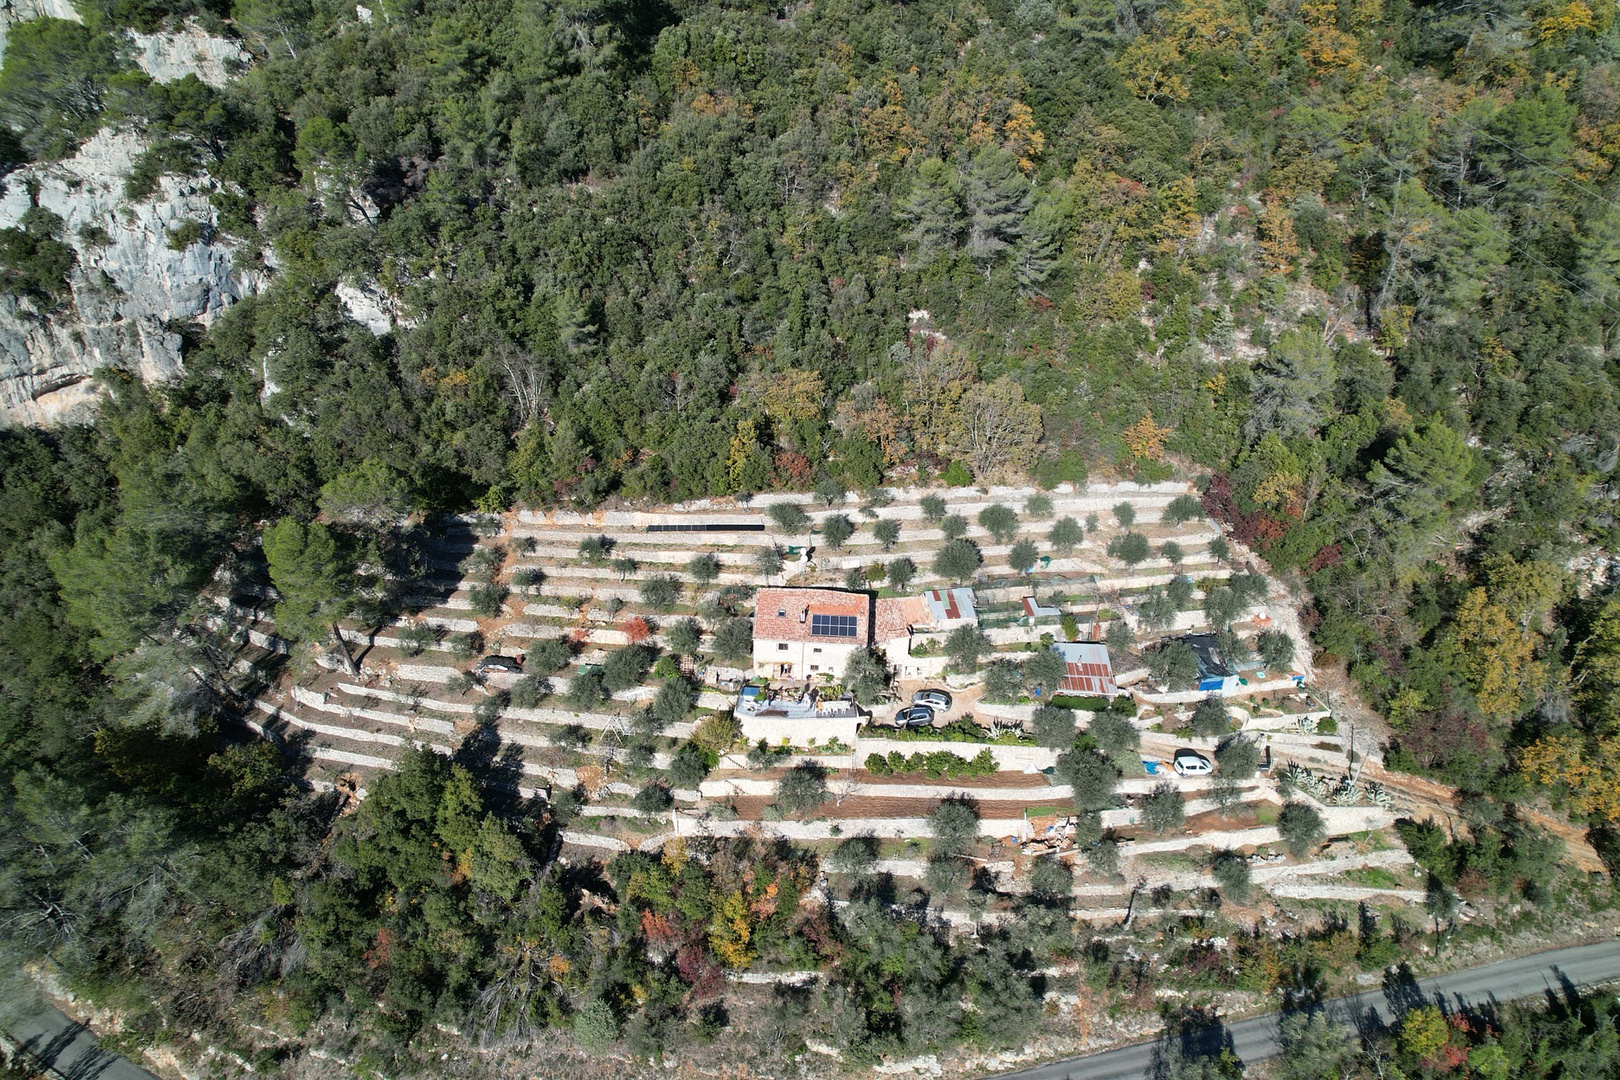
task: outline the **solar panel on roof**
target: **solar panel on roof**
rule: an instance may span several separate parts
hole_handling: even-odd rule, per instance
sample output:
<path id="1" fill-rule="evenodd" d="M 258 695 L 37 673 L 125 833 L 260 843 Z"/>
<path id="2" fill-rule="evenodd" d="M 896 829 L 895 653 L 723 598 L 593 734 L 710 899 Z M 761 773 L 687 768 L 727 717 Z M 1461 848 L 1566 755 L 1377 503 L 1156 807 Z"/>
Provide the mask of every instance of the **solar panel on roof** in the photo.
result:
<path id="1" fill-rule="evenodd" d="M 854 638 L 857 633 L 857 618 L 853 616 L 812 614 L 810 620 L 810 632 L 812 636 Z"/>

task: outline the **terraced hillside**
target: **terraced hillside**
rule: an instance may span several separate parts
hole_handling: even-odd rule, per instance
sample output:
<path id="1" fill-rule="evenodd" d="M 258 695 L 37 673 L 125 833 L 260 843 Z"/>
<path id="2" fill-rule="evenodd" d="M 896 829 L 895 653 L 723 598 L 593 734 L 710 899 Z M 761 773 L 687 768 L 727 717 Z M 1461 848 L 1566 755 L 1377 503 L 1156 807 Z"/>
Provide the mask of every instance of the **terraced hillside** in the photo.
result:
<path id="1" fill-rule="evenodd" d="M 955 583 L 933 568 L 938 551 L 957 533 L 976 544 L 983 560 L 971 579 L 994 658 L 1026 660 L 1045 634 L 1062 637 L 1064 620 L 1092 635 L 1123 618 L 1151 641 L 1141 603 L 1179 575 L 1192 583 L 1173 618 L 1158 617 L 1160 634 L 1204 624 L 1205 583 L 1226 578 L 1247 555 L 1228 546 L 1217 559 L 1219 530 L 1202 517 L 1173 524 L 1165 512 L 1186 488 L 1121 486 L 1049 493 L 1012 489 L 895 492 L 825 507 L 802 495 L 765 496 L 748 505 L 698 504 L 653 511 L 531 512 L 439 522 L 424 551 L 425 572 L 407 586 L 404 613 L 380 626 L 342 625 L 356 671 L 334 656 L 298 665 L 255 703 L 262 728 L 303 752 L 312 784 L 344 786 L 360 794 L 413 743 L 453 754 L 521 797 L 548 796 L 569 819 L 565 842 L 599 850 L 657 847 L 672 835 L 768 832 L 812 843 L 865 834 L 900 847 L 927 833 L 926 815 L 948 795 L 970 796 L 981 814 L 980 830 L 1016 860 L 1047 851 L 1075 862 L 1070 788 L 1051 776 L 1058 754 L 1025 736 L 1035 704 L 980 701 L 982 676 L 954 676 L 959 714 L 1004 734 L 980 746 L 917 733 L 901 742 L 880 705 L 855 745 L 747 755 L 727 721 L 734 694 L 716 682 L 747 663 L 752 591 L 765 583 L 882 589 L 892 594 L 890 569 L 902 558 L 914 565 L 909 591 Z M 1162 838 L 1141 825 L 1141 802 L 1161 780 L 1138 773 L 1119 782 L 1124 805 L 1101 816 L 1111 838 L 1123 842 L 1126 874 L 1193 889 L 1184 853 L 1216 845 L 1245 847 L 1262 860 L 1277 848 L 1276 785 L 1267 778 L 1244 782 L 1217 807 L 1210 778 L 1180 780 L 1189 823 L 1176 837 Z M 1344 739 L 1309 730 L 1325 712 L 1287 677 L 1255 682 L 1245 700 L 1228 702 L 1233 724 L 1267 741 L 1278 760 L 1342 768 Z M 1134 655 L 1120 654 L 1115 668 L 1132 690 L 1144 758 L 1165 760 L 1178 745 L 1215 746 L 1181 730 L 1196 694 L 1166 693 L 1148 683 Z M 869 754 L 951 754 L 968 759 L 984 751 L 998 770 L 971 780 L 875 775 L 864 767 Z M 784 819 L 773 799 L 784 770 L 810 760 L 828 769 L 828 799 L 809 820 Z M 1243 633 L 1267 626 L 1297 635 L 1292 600 L 1274 586 L 1233 625 Z M 632 643 L 657 647 L 661 665 L 604 690 L 599 685 L 616 654 Z M 1324 809 L 1339 832 L 1363 832 L 1387 824 L 1393 814 L 1379 806 L 1333 806 L 1324 792 Z M 1129 899 L 1121 878 L 1108 873 L 1076 888 L 1102 914 Z M 676 760 L 704 727 L 722 733 L 707 766 L 683 772 Z M 1387 890 L 1364 884 L 1326 884 L 1313 866 L 1307 883 L 1285 876 L 1297 892 L 1373 896 Z M 692 688 L 678 719 L 657 715 L 658 687 L 672 681 Z M 1147 539 L 1150 556 L 1129 562 L 1108 552 L 1127 531 Z M 485 655 L 525 657 L 524 673 L 477 669 Z M 1008 562 L 1014 547 L 1025 541 L 1035 546 L 1035 566 L 1021 574 Z M 855 529 L 835 551 L 827 541 L 828 521 L 842 514 Z M 991 506 L 1015 511 L 996 537 L 978 518 Z M 1021 602 L 1032 595 L 1059 614 L 1029 619 Z M 779 503 L 802 509 L 806 523 L 783 529 Z M 1055 544 L 1063 518 L 1080 528 L 1077 544 Z M 880 538 L 879 522 L 897 523 L 899 535 Z M 645 788 L 663 785 L 666 798 L 647 798 Z"/>

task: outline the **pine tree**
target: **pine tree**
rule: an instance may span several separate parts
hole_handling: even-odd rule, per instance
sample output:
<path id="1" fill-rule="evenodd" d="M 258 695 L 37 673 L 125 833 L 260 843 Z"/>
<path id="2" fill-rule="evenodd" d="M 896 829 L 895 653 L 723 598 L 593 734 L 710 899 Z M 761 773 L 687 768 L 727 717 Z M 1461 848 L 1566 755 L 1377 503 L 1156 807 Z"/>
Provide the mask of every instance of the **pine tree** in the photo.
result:
<path id="1" fill-rule="evenodd" d="M 1067 227 L 1063 213 L 1049 201 L 1041 201 L 1030 214 L 1014 251 L 1014 275 L 1022 291 L 1027 294 L 1040 293 L 1039 286 L 1047 280 L 1056 264 L 1061 252 L 1063 236 Z"/>
<path id="2" fill-rule="evenodd" d="M 970 216 L 968 247 L 970 255 L 988 274 L 989 265 L 1011 244 L 1022 236 L 1031 204 L 1028 181 L 1018 168 L 1017 160 L 1006 151 L 988 146 L 974 158 L 966 178 L 965 197 Z"/>
<path id="3" fill-rule="evenodd" d="M 955 173 L 943 162 L 935 157 L 921 162 L 910 194 L 901 205 L 897 217 L 908 226 L 905 235 L 911 247 L 913 260 L 920 265 L 954 251 L 960 229 L 961 206 L 958 197 Z"/>

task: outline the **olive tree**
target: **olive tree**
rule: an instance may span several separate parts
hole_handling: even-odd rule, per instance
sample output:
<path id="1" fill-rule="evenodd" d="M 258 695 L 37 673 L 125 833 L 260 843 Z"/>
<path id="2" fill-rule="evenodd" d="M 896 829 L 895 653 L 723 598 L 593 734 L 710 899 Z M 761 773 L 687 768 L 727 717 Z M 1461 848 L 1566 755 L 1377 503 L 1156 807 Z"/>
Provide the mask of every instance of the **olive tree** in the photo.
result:
<path id="1" fill-rule="evenodd" d="M 700 553 L 692 557 L 686 564 L 686 571 L 693 580 L 700 584 L 709 584 L 717 580 L 722 570 L 718 559 L 713 553 Z"/>
<path id="2" fill-rule="evenodd" d="M 1008 556 L 1008 564 L 1016 572 L 1020 574 L 1026 574 L 1033 568 L 1038 558 L 1038 552 L 1034 543 L 1028 540 L 1022 540 L 1012 546 Z"/>
<path id="3" fill-rule="evenodd" d="M 716 656 L 727 664 L 738 665 L 745 663 L 751 659 L 753 654 L 753 633 L 750 619 L 737 617 L 727 619 L 720 623 L 714 633 L 711 646 Z"/>
<path id="4" fill-rule="evenodd" d="M 829 799 L 824 767 L 810 762 L 804 762 L 790 769 L 777 784 L 776 801 L 784 813 L 792 815 L 807 815 L 821 806 Z"/>
<path id="5" fill-rule="evenodd" d="M 683 679 L 675 678 L 667 681 L 658 689 L 650 708 L 651 713 L 663 727 L 682 722 L 690 715 L 693 698 L 692 686 Z"/>
<path id="6" fill-rule="evenodd" d="M 1042 648 L 1033 653 L 1023 665 L 1023 677 L 1032 691 L 1039 689 L 1043 695 L 1049 697 L 1058 691 L 1067 674 L 1067 664 L 1062 655 L 1053 648 Z"/>
<path id="7" fill-rule="evenodd" d="M 976 572 L 982 560 L 979 548 L 969 540 L 956 539 L 948 542 L 937 552 L 933 565 L 934 572 L 940 576 L 959 583 L 963 583 L 971 579 Z"/>
<path id="8" fill-rule="evenodd" d="M 1116 840 L 1105 836 L 1086 851 L 1085 856 L 1089 867 L 1094 873 L 1109 879 L 1118 873 L 1120 862 L 1119 845 Z"/>
<path id="9" fill-rule="evenodd" d="M 667 575 L 659 575 L 647 579 L 640 584 L 639 593 L 642 602 L 658 610 L 665 610 L 673 606 L 680 596 L 681 589 L 679 583 L 674 577 Z"/>
<path id="10" fill-rule="evenodd" d="M 1028 877 L 1030 892 L 1036 899 L 1049 903 L 1069 899 L 1073 892 L 1073 872 L 1068 865 L 1054 857 L 1046 857 L 1037 860 L 1031 868 Z"/>
<path id="11" fill-rule="evenodd" d="M 646 784 L 636 793 L 631 802 L 632 808 L 643 814 L 656 814 L 668 810 L 673 804 L 673 797 L 669 788 L 661 783 L 654 781 Z"/>
<path id="12" fill-rule="evenodd" d="M 986 668 L 984 674 L 984 700 L 1002 703 L 1016 702 L 1024 692 L 1024 674 L 1017 664 L 1009 660 L 994 660 Z"/>
<path id="13" fill-rule="evenodd" d="M 616 693 L 631 689 L 641 684 L 651 666 L 653 658 L 652 650 L 640 645 L 632 644 L 623 646 L 609 653 L 604 662 L 602 672 L 605 684 L 610 691 Z"/>
<path id="14" fill-rule="evenodd" d="M 893 549 L 899 538 L 901 526 L 899 520 L 889 518 L 880 520 L 873 525 L 873 533 L 885 552 Z"/>
<path id="15" fill-rule="evenodd" d="M 1057 774 L 1073 788 L 1073 799 L 1077 807 L 1084 811 L 1098 811 L 1111 808 L 1115 805 L 1120 772 L 1116 766 L 1105 757 L 1091 749 L 1073 749 L 1059 756 L 1056 765 Z"/>
<path id="16" fill-rule="evenodd" d="M 1155 683 L 1174 688 L 1193 683 L 1197 675 L 1197 659 L 1191 648 L 1182 641 L 1169 641 L 1148 653 L 1146 659 L 1150 676 Z"/>
<path id="17" fill-rule="evenodd" d="M 844 514 L 835 514 L 823 519 L 821 526 L 821 536 L 833 550 L 840 550 L 854 533 L 854 526 Z"/>
<path id="18" fill-rule="evenodd" d="M 1195 586 L 1191 579 L 1186 574 L 1178 574 L 1169 581 L 1164 587 L 1165 595 L 1177 611 L 1184 610 L 1191 601 Z"/>
<path id="19" fill-rule="evenodd" d="M 1067 749 L 1074 745 L 1076 733 L 1076 716 L 1071 709 L 1045 705 L 1035 710 L 1032 720 L 1033 729 L 1036 740 L 1041 746 L 1056 749 Z"/>
<path id="20" fill-rule="evenodd" d="M 1231 725 L 1227 708 L 1222 699 L 1213 695 L 1201 700 L 1195 708 L 1189 722 L 1189 731 L 1196 736 L 1206 738 L 1215 738 L 1226 735 Z"/>
<path id="21" fill-rule="evenodd" d="M 949 658 L 953 669 L 959 671 L 972 671 L 977 669 L 982 656 L 991 651 L 993 647 L 987 636 L 975 626 L 960 626 L 953 630 L 947 637 L 943 647 L 945 653 Z"/>
<path id="22" fill-rule="evenodd" d="M 1048 542 L 1061 553 L 1069 553 L 1084 541 L 1084 532 L 1078 521 L 1072 517 L 1064 517 L 1054 523 L 1048 533 Z"/>
<path id="23" fill-rule="evenodd" d="M 807 532 L 811 523 L 811 519 L 798 504 L 784 502 L 771 505 L 768 511 L 768 515 L 775 526 L 782 531 L 791 534 L 798 534 Z"/>
<path id="24" fill-rule="evenodd" d="M 938 855 L 960 855 L 971 849 L 978 836 L 980 816 L 976 806 L 966 798 L 954 797 L 942 801 L 928 816 L 928 827 L 933 840 L 933 852 Z"/>
<path id="25" fill-rule="evenodd" d="M 904 592 L 915 577 L 917 570 L 916 565 L 911 558 L 903 556 L 892 561 L 887 564 L 887 578 L 891 586 L 898 592 Z"/>
<path id="26" fill-rule="evenodd" d="M 825 475 L 815 485 L 814 494 L 817 500 L 823 505 L 828 507 L 845 501 L 847 494 L 847 490 L 843 484 L 837 477 L 830 475 Z"/>
<path id="27" fill-rule="evenodd" d="M 1111 539 L 1106 548 L 1107 554 L 1123 562 L 1129 567 L 1133 567 L 1147 559 L 1151 553 L 1150 543 L 1144 535 L 1137 533 L 1124 533 Z"/>
<path id="28" fill-rule="evenodd" d="M 1017 534 L 1018 516 L 1013 509 L 1002 504 L 994 504 L 981 510 L 977 516 L 978 524 L 992 535 L 998 543 L 1007 543 Z"/>
<path id="29" fill-rule="evenodd" d="M 1259 634 L 1256 643 L 1260 657 L 1269 670 L 1285 669 L 1293 662 L 1295 655 L 1295 647 L 1293 639 L 1285 632 L 1272 630 Z"/>
<path id="30" fill-rule="evenodd" d="M 1141 809 L 1141 823 L 1154 832 L 1161 834 L 1182 826 L 1185 821 L 1185 807 L 1182 795 L 1172 783 L 1166 781 L 1158 784 L 1144 798 Z"/>
<path id="31" fill-rule="evenodd" d="M 1179 525 L 1204 517 L 1202 504 L 1198 498 L 1188 493 L 1178 496 L 1169 503 L 1161 514 L 1161 522 L 1173 525 Z"/>
<path id="32" fill-rule="evenodd" d="M 879 700 L 888 687 L 889 673 L 882 656 L 869 647 L 852 653 L 842 675 L 843 686 L 862 704 L 871 704 Z"/>
<path id="33" fill-rule="evenodd" d="M 1216 749 L 1214 755 L 1220 774 L 1233 780 L 1251 779 L 1257 771 L 1260 758 L 1259 748 L 1253 741 L 1241 735 L 1234 735 L 1222 740 Z"/>
<path id="34" fill-rule="evenodd" d="M 684 656 L 691 656 L 697 652 L 701 644 L 701 628 L 695 620 L 689 618 L 675 619 L 664 630 L 665 639 L 671 651 Z"/>
<path id="35" fill-rule="evenodd" d="M 1214 878 L 1223 895 L 1228 899 L 1237 903 L 1246 902 L 1249 896 L 1251 883 L 1250 874 L 1250 867 L 1247 859 L 1239 853 L 1229 850 L 1222 850 L 1211 859 L 1211 870 Z"/>
<path id="36" fill-rule="evenodd" d="M 783 568 L 783 554 L 775 544 L 760 547 L 756 552 L 754 560 L 754 568 L 767 582 L 771 576 L 781 572 Z"/>
<path id="37" fill-rule="evenodd" d="M 1130 719 L 1110 712 L 1099 714 L 1092 720 L 1087 730 L 1102 752 L 1122 769 L 1128 765 L 1134 765 L 1140 748 L 1140 733 Z"/>
<path id="38" fill-rule="evenodd" d="M 877 838 L 870 836 L 856 836 L 845 839 L 834 850 L 828 860 L 829 869 L 836 873 L 859 877 L 870 873 L 874 867 L 880 850 Z"/>
<path id="39" fill-rule="evenodd" d="M 1277 824 L 1282 841 L 1294 858 L 1304 858 L 1326 835 L 1325 824 L 1320 814 L 1313 808 L 1303 803 L 1289 802 L 1282 807 L 1278 817 Z"/>

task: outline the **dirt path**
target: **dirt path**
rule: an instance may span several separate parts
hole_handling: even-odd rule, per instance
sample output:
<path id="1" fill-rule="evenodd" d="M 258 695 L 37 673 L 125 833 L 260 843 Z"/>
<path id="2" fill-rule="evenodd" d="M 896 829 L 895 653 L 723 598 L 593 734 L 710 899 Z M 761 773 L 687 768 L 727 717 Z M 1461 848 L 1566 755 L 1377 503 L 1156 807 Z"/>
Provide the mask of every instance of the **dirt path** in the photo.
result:
<path id="1" fill-rule="evenodd" d="M 1439 820 L 1454 827 L 1460 820 L 1456 811 L 1457 789 L 1439 782 L 1402 773 L 1389 772 L 1376 762 L 1369 762 L 1362 775 L 1364 780 L 1375 781 L 1413 801 L 1415 813 L 1422 815 L 1432 814 Z M 1584 830 L 1539 810 L 1520 804 L 1516 808 L 1519 815 L 1534 825 L 1561 839 L 1566 847 L 1566 857 L 1582 872 L 1603 872 L 1607 869 L 1586 839 Z"/>
<path id="2" fill-rule="evenodd" d="M 834 820 L 866 819 L 925 818 L 942 802 L 943 798 L 904 798 L 856 795 L 835 804 L 830 800 L 818 810 L 816 816 Z M 983 819 L 1014 819 L 1022 817 L 1026 808 L 1044 804 L 1036 800 L 1011 802 L 980 800 L 977 806 Z M 737 796 L 730 800 L 742 819 L 759 820 L 764 807 L 774 801 L 770 796 Z M 1067 800 L 1046 800 L 1046 803 L 1055 804 Z"/>

